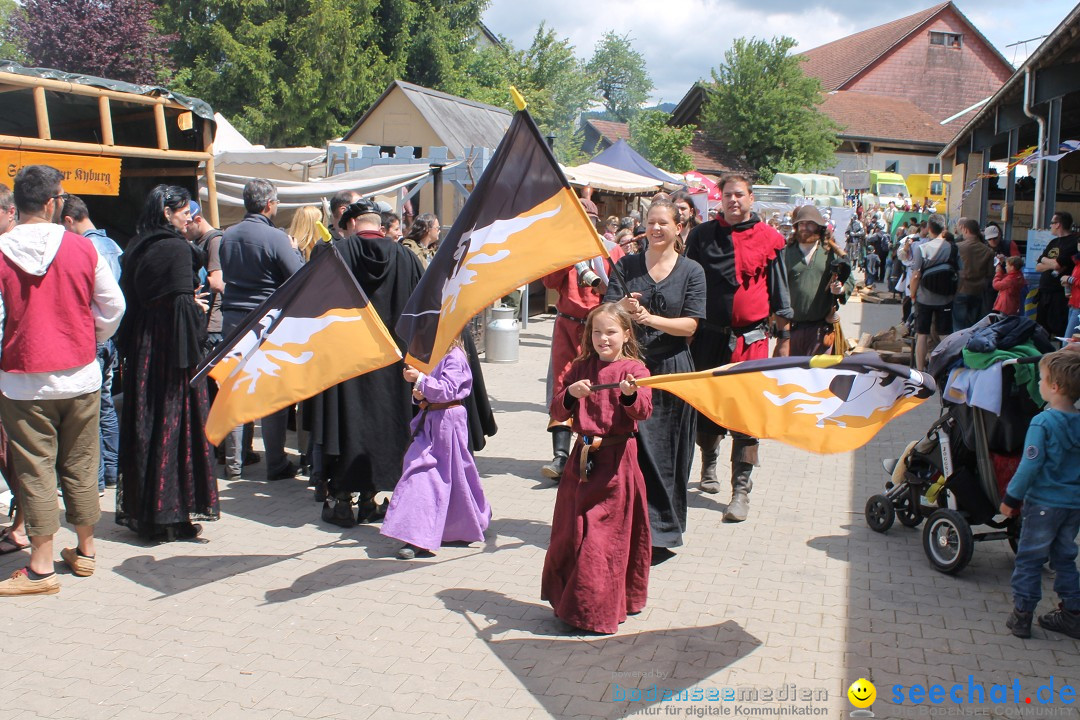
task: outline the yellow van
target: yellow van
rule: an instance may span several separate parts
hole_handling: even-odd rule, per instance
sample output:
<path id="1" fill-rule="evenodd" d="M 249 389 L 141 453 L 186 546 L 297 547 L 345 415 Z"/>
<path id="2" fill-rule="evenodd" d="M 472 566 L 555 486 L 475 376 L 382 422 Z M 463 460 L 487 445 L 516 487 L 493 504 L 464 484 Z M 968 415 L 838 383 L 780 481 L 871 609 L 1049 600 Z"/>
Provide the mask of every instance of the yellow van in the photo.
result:
<path id="1" fill-rule="evenodd" d="M 924 203 L 927 198 L 933 200 L 935 204 L 941 206 L 945 199 L 946 188 L 951 181 L 951 174 L 912 174 L 907 177 L 907 185 L 913 202 Z"/>

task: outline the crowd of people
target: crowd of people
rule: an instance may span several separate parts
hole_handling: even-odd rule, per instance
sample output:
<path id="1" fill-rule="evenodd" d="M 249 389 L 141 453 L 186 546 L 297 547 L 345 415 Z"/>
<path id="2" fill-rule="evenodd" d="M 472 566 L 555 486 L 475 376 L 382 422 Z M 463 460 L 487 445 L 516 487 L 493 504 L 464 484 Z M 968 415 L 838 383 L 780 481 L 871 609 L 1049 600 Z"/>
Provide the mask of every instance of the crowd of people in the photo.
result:
<path id="1" fill-rule="evenodd" d="M 133 236 L 123 249 L 94 225 L 82 200 L 64 192 L 61 174 L 47 166 L 30 166 L 16 176 L 14 194 L 0 195 L 6 214 L 0 296 L 9 304 L 0 364 L 3 425 L 12 429 L 4 471 L 16 499 L 16 517 L 0 538 L 0 553 L 33 547 L 30 564 L 0 585 L 4 595 L 58 592 L 51 547 L 57 483 L 79 542 L 60 555 L 79 577 L 94 574 L 93 528 L 105 488 L 116 485 L 116 521 L 146 540 L 166 542 L 200 538 L 204 522 L 219 518 L 218 479 L 240 480 L 262 464 L 261 479 L 276 481 L 307 473 L 325 522 L 344 527 L 381 519 L 383 533 L 404 543 L 398 554 L 405 559 L 436 552 L 444 541 L 480 541 L 492 515 L 471 457 L 496 430 L 473 340 L 467 332 L 429 376 L 401 363 L 341 383 L 298 405 L 260 419 L 263 455 L 252 451 L 253 424 L 236 428 L 214 449 L 203 430 L 216 389 L 212 380 L 194 379 L 197 366 L 303 264 L 334 245 L 387 327 L 392 329 L 440 243 L 439 218 L 422 213 L 410 223 L 352 191 L 330 199 L 331 241 L 323 241 L 320 208 L 298 208 L 287 231 L 274 226 L 279 204 L 274 184 L 257 178 L 244 187 L 245 218 L 224 231 L 213 227 L 185 188 L 161 184 L 148 193 Z M 770 336 L 777 335 L 777 353 L 829 351 L 836 309 L 850 291 L 850 274 L 837 275 L 845 257 L 820 214 L 807 208 L 789 242 L 754 213 L 751 180 L 734 174 L 722 181 L 723 205 L 714 218 L 700 223 L 688 193 L 654 198 L 643 226 L 636 218 L 600 220 L 591 201 L 582 199 L 609 253 L 552 274 L 544 282 L 559 293 L 549 385 L 554 460 L 543 473 L 561 481 L 543 593 L 569 621 L 606 633 L 644 602 L 649 564 L 671 556 L 687 530 L 687 489 L 696 444 L 703 454 L 702 491 L 716 493 L 720 439 L 732 434 L 731 495 L 723 519 L 738 523 L 748 518 L 752 468 L 758 463 L 758 440 L 717 426 L 674 395 L 641 391 L 621 376 L 626 402 L 606 403 L 582 386 L 621 367 L 633 378 L 768 356 Z M 616 483 L 628 505 L 587 526 L 596 537 L 576 537 L 586 526 L 572 518 L 589 512 L 586 485 L 604 508 L 612 501 L 605 468 L 634 483 Z M 615 553 L 636 569 L 612 595 L 598 563 L 630 536 L 634 543 Z M 607 594 L 589 620 L 558 608 L 580 606 L 582 587 L 597 581 Z M 27 317 L 38 327 L 78 328 L 62 337 L 25 332 Z M 288 423 L 296 424 L 299 461 L 285 449 Z M 112 372 L 121 372 L 122 408 L 113 408 Z M 589 358 L 605 364 L 624 357 L 633 362 L 585 371 L 581 362 Z M 42 427 L 27 435 L 27 413 Z M 391 501 L 375 502 L 379 492 L 392 492 Z"/>
<path id="2" fill-rule="evenodd" d="M 61 588 L 52 566 L 58 487 L 78 541 L 59 555 L 79 578 L 95 572 L 94 532 L 105 487 L 116 485 L 116 521 L 149 541 L 195 540 L 220 513 L 217 479 L 237 480 L 260 462 L 267 482 L 308 475 L 325 522 L 344 527 L 381 519 L 383 534 L 403 543 L 397 554 L 404 560 L 435 553 L 445 542 L 482 542 L 492 515 L 472 456 L 496 430 L 471 334 L 464 332 L 429 375 L 401 362 L 341 383 L 298 405 L 260 419 L 264 456 L 252 451 L 253 426 L 237 427 L 214 449 L 203 432 L 215 385 L 194 375 L 199 363 L 305 263 L 334 246 L 387 327 L 392 329 L 439 246 L 441 226 L 435 215 L 421 215 L 409 222 L 351 191 L 330 200 L 331 240 L 324 241 L 320 208 L 298 208 L 287 233 L 274 225 L 279 203 L 273 183 L 256 179 L 244 186 L 245 218 L 225 231 L 212 227 L 185 188 L 159 184 L 146 198 L 133 236 L 122 249 L 92 223 L 83 200 L 64 192 L 62 174 L 48 166 L 29 166 L 16 175 L 13 192 L 0 187 L 0 417 L 8 433 L 0 463 L 16 498 L 16 518 L 0 536 L 0 554 L 32 548 L 28 565 L 0 584 L 0 595 L 53 594 Z M 844 352 L 837 344 L 838 310 L 854 289 L 853 265 L 872 275 L 871 242 L 853 220 L 846 250 L 835 240 L 830 221 L 813 205 L 797 208 L 787 237 L 755 214 L 751 179 L 735 173 L 720 179 L 721 205 L 716 216 L 701 223 L 687 193 L 653 197 L 642 227 L 634 218 L 600 220 L 595 204 L 582 198 L 608 253 L 544 277 L 544 284 L 559 294 L 547 388 L 553 458 L 541 471 L 559 482 L 541 590 L 559 618 L 580 629 L 609 634 L 647 602 L 649 568 L 673 556 L 687 532 L 687 496 L 695 447 L 702 453 L 701 491 L 720 492 L 717 470 L 722 437 L 731 435 L 730 495 L 722 520 L 739 523 L 748 519 L 753 468 L 760 463 L 758 439 L 719 426 L 674 395 L 638 387 L 636 380 L 769 356 L 806 355 Z M 989 287 L 1000 290 L 998 304 L 1015 311 L 1016 258 L 996 252 L 995 236 L 965 218 L 956 223 L 959 242 L 948 236 L 942 216 L 934 215 L 896 245 L 919 337 L 918 363 L 924 366 L 929 332 L 947 333 L 977 321 L 988 308 Z M 1038 268 L 1056 292 L 1040 304 L 1040 320 L 1060 335 L 1078 319 L 1071 217 L 1061 212 Z M 111 374 L 121 369 L 123 395 L 119 414 L 112 403 Z M 299 463 L 285 449 L 289 421 L 296 423 Z"/>
<path id="3" fill-rule="evenodd" d="M 855 265 L 863 270 L 867 289 L 873 291 L 877 283 L 885 283 L 884 289 L 902 297 L 902 317 L 914 330 L 916 337 L 916 367 L 924 370 L 932 339 L 970 327 L 992 310 L 1009 315 L 1022 315 L 1028 287 L 1023 271 L 1025 263 L 1015 239 L 1006 243 L 1001 226 L 992 221 L 981 227 L 975 219 L 962 217 L 949 230 L 943 215 L 933 214 L 923 221 L 901 222 L 894 234 L 889 232 L 887 215 L 873 217 L 869 229 L 853 216 L 845 232 L 849 252 Z M 1039 274 L 1036 301 L 1036 320 L 1052 337 L 1069 338 L 1080 332 L 1080 298 L 1078 240 L 1070 213 L 1063 211 L 1054 214 L 1050 229 L 1053 238 L 1039 256 L 1034 270 Z"/>

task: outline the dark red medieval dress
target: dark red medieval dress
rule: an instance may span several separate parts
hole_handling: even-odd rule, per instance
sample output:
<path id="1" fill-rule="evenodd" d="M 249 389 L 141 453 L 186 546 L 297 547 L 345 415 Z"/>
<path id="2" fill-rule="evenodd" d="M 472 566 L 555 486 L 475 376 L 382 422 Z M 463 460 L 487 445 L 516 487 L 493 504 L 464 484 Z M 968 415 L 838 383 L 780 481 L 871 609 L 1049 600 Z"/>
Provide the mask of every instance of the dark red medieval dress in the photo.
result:
<path id="1" fill-rule="evenodd" d="M 638 464 L 638 444 L 634 437 L 605 444 L 589 453 L 590 470 L 583 482 L 578 467 L 583 444 L 579 437 L 566 465 L 559 487 L 553 516 L 551 537 L 542 575 L 542 599 L 550 601 L 556 616 L 572 626 L 599 633 L 614 634 L 629 613 L 640 612 L 646 604 L 652 545 L 644 479 Z M 620 436 L 634 432 L 638 421 L 649 417 L 652 407 L 651 388 L 640 388 L 636 395 L 625 398 L 618 388 L 597 391 L 588 397 L 577 401 L 564 389 L 586 377 L 594 384 L 621 382 L 628 374 L 640 379 L 650 374 L 642 363 L 624 358 L 607 364 L 595 356 L 574 364 L 566 375 L 563 389 L 553 398 L 550 410 L 553 417 L 564 421 L 573 416 L 573 430 L 584 436 Z"/>

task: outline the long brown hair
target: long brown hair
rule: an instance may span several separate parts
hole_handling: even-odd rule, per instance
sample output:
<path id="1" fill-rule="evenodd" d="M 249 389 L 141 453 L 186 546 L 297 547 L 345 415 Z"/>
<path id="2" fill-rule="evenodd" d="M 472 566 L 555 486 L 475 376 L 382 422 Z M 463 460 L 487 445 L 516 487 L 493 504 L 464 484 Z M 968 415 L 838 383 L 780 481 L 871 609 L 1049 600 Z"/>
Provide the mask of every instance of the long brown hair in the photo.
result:
<path id="1" fill-rule="evenodd" d="M 618 324 L 623 330 L 628 332 L 628 336 L 622 347 L 621 357 L 641 361 L 641 354 L 634 330 L 632 320 L 629 314 L 615 303 L 607 302 L 600 305 L 592 310 L 588 315 L 585 322 L 581 350 L 573 362 L 580 362 L 585 361 L 596 355 L 592 342 L 591 336 L 593 329 L 594 318 L 600 315 L 607 315 L 615 319 Z"/>

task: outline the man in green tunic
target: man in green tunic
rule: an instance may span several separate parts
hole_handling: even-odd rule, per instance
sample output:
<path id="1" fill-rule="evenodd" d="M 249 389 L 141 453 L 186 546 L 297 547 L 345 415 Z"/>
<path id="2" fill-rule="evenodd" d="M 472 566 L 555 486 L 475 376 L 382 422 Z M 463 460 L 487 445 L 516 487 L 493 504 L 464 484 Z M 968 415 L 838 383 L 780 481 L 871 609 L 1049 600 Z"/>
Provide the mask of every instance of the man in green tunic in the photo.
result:
<path id="1" fill-rule="evenodd" d="M 790 356 L 832 354 L 835 340 L 834 326 L 838 319 L 838 305 L 846 302 L 854 287 L 849 264 L 845 269 L 840 266 L 847 264 L 846 254 L 835 242 L 820 211 L 814 205 L 803 205 L 796 210 L 793 219 L 795 231 L 783 252 L 787 273 L 793 317 L 789 352 Z"/>

